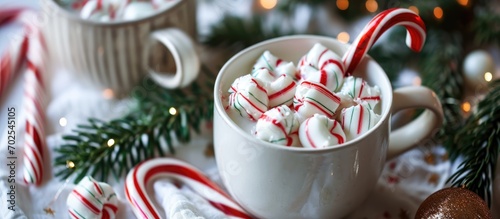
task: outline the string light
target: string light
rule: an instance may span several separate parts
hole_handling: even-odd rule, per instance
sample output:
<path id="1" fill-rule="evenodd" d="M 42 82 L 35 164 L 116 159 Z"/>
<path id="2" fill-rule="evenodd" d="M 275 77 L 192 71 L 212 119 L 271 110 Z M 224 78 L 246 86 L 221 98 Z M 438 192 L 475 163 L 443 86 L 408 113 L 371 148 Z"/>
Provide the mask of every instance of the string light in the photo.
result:
<path id="1" fill-rule="evenodd" d="M 443 11 L 441 7 L 435 7 L 433 11 L 433 13 L 435 17 L 435 18 L 440 19 L 443 17 Z"/>
<path id="2" fill-rule="evenodd" d="M 109 139 L 107 142 L 108 147 L 112 147 L 115 143 L 115 140 L 113 139 Z"/>
<path id="3" fill-rule="evenodd" d="M 418 15 L 419 13 L 419 9 L 415 6 L 412 6 L 408 7 L 408 9 L 414 12 Z"/>
<path id="4" fill-rule="evenodd" d="M 468 112 L 470 111 L 471 107 L 470 103 L 468 102 L 464 102 L 462 105 L 462 110 L 467 113 Z"/>
<path id="5" fill-rule="evenodd" d="M 173 107 L 170 107 L 169 110 L 168 110 L 171 115 L 176 115 L 177 114 L 177 110 Z"/>
<path id="6" fill-rule="evenodd" d="M 67 119 L 65 117 L 61 117 L 59 120 L 59 124 L 61 127 L 65 127 L 67 124 Z"/>
<path id="7" fill-rule="evenodd" d="M 69 160 L 67 160 L 66 165 L 67 168 L 72 169 L 75 167 L 75 163 L 73 161 Z"/>
<path id="8" fill-rule="evenodd" d="M 488 82 L 490 82 L 491 81 L 493 77 L 492 73 L 488 72 L 487 71 L 484 75 L 484 79 Z"/>
<path id="9" fill-rule="evenodd" d="M 378 3 L 374 0 L 367 0 L 365 4 L 366 9 L 370 12 L 376 12 L 378 8 Z"/>
<path id="10" fill-rule="evenodd" d="M 468 0 L 457 0 L 458 3 L 463 6 L 467 6 L 469 2 Z"/>
<path id="11" fill-rule="evenodd" d="M 265 9 L 268 9 L 269 10 L 274 8 L 277 4 L 277 0 L 260 0 L 260 2 L 261 6 Z"/>
<path id="12" fill-rule="evenodd" d="M 104 89 L 102 94 L 105 99 L 110 99 L 114 97 L 114 93 L 112 89 L 108 88 L 106 89 Z"/>
<path id="13" fill-rule="evenodd" d="M 349 6 L 349 1 L 347 0 L 337 0 L 336 3 L 338 9 L 341 10 L 347 10 Z"/>
<path id="14" fill-rule="evenodd" d="M 349 42 L 350 37 L 348 33 L 346 32 L 340 32 L 337 36 L 337 38 L 340 42 L 345 43 Z"/>

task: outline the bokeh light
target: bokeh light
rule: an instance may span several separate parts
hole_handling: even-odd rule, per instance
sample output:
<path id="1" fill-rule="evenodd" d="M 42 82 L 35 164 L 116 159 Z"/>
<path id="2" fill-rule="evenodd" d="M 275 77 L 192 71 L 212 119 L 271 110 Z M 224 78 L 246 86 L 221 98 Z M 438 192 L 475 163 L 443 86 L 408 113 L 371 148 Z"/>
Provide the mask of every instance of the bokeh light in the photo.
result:
<path id="1" fill-rule="evenodd" d="M 349 34 L 346 32 L 341 32 L 337 35 L 337 39 L 341 42 L 344 43 L 348 43 L 350 38 Z"/>
<path id="2" fill-rule="evenodd" d="M 349 1 L 347 0 L 337 0 L 336 3 L 338 9 L 341 10 L 347 10 L 349 6 Z"/>
<path id="3" fill-rule="evenodd" d="M 441 7 L 435 7 L 433 11 L 433 13 L 435 17 L 435 18 L 440 19 L 443 17 L 443 11 Z"/>

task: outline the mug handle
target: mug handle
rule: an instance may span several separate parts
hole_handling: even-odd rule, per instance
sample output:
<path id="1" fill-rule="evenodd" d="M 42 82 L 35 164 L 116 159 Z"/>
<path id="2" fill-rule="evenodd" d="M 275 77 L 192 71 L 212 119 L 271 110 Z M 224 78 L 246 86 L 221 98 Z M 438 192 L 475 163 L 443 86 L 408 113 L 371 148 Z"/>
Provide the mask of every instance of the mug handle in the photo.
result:
<path id="1" fill-rule="evenodd" d="M 156 30 L 150 34 L 149 42 L 147 44 L 144 48 L 143 63 L 144 69 L 146 69 L 153 80 L 160 85 L 166 88 L 172 89 L 175 88 L 183 87 L 191 83 L 197 76 L 200 69 L 200 60 L 197 54 L 194 43 L 188 35 L 181 30 L 176 28 L 165 28 L 167 29 Z M 176 73 L 168 72 L 158 72 L 152 69 L 149 65 L 149 60 L 152 46 L 156 45 L 159 43 L 163 44 L 172 55 L 174 59 L 176 67 Z"/>
<path id="2" fill-rule="evenodd" d="M 442 124 L 443 120 L 443 113 L 440 101 L 435 93 L 427 87 L 417 86 L 410 86 L 408 87 L 404 87 L 394 90 L 393 101 L 391 112 L 393 114 L 401 110 L 411 108 L 426 108 L 426 110 L 414 120 L 400 128 L 391 132 L 389 142 L 387 158 L 390 159 L 410 149 L 418 144 L 423 139 L 438 131 Z"/>

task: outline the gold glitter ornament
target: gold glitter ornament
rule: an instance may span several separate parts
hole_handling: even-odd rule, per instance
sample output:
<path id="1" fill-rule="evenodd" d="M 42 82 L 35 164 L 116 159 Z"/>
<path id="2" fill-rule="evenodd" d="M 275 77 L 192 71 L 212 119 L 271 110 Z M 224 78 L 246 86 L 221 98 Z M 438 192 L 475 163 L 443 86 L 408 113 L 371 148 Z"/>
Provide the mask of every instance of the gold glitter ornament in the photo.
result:
<path id="1" fill-rule="evenodd" d="M 491 219 L 492 216 L 485 202 L 476 194 L 465 188 L 445 188 L 432 194 L 422 202 L 416 213 L 415 219 L 465 219 L 469 218 L 482 219 Z"/>

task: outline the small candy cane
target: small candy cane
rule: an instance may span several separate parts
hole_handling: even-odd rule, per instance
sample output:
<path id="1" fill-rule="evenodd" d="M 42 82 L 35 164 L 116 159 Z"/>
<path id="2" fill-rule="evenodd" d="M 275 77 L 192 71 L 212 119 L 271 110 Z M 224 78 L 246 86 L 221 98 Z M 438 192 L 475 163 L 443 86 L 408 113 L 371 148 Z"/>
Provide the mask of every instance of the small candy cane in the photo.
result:
<path id="1" fill-rule="evenodd" d="M 12 81 L 18 73 L 22 65 L 26 59 L 26 55 L 28 46 L 28 38 L 26 34 L 19 38 L 10 42 L 10 45 L 6 52 L 0 57 L 0 93 L 2 97 L 8 86 Z M 21 9 L 8 9 L 4 10 L 0 10 L 0 26 L 7 24 L 17 19 Z"/>
<path id="2" fill-rule="evenodd" d="M 43 150 L 46 146 L 43 124 L 45 123 L 43 110 L 44 106 L 44 90 L 43 75 L 45 59 L 47 57 L 42 35 L 39 29 L 33 23 L 33 18 L 37 15 L 31 11 L 19 9 L 6 9 L 0 11 L 0 25 L 16 20 L 21 21 L 25 29 L 25 34 L 20 42 L 14 41 L 11 47 L 2 59 L 0 66 L 0 90 L 4 90 L 7 85 L 19 70 L 19 66 L 26 62 L 27 68 L 25 74 L 24 100 L 23 107 L 26 118 L 26 128 L 24 152 L 23 160 L 24 164 L 24 181 L 29 184 L 41 185 L 43 173 Z"/>
<path id="3" fill-rule="evenodd" d="M 135 214 L 138 218 L 162 218 L 156 207 L 153 205 L 153 201 L 148 195 L 146 191 L 146 186 L 151 182 L 160 177 L 166 177 L 185 184 L 204 198 L 213 206 L 232 218 L 252 218 L 244 210 L 229 197 L 226 193 L 194 167 L 182 161 L 171 158 L 156 158 L 140 163 L 129 172 L 126 178 L 125 187 L 125 195 L 132 207 Z"/>
<path id="4" fill-rule="evenodd" d="M 346 53 L 344 54 L 343 59 L 346 68 L 345 75 L 346 76 L 352 75 L 354 70 L 365 55 L 382 34 L 392 27 L 398 25 L 404 26 L 407 30 L 406 44 L 413 50 L 418 52 L 422 49 L 426 36 L 426 28 L 421 18 L 415 13 L 408 9 L 394 8 L 383 11 L 376 16 L 369 22 L 358 36 Z"/>

